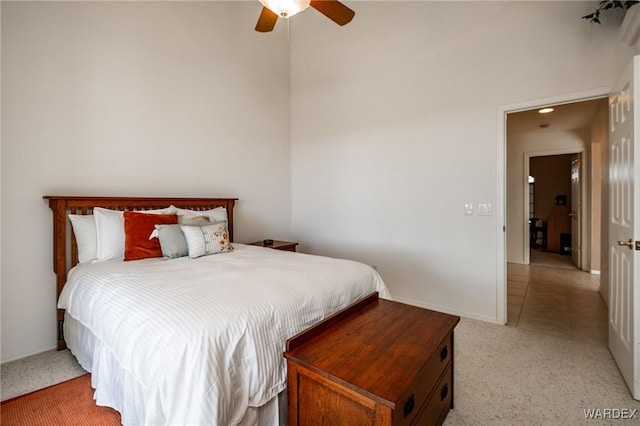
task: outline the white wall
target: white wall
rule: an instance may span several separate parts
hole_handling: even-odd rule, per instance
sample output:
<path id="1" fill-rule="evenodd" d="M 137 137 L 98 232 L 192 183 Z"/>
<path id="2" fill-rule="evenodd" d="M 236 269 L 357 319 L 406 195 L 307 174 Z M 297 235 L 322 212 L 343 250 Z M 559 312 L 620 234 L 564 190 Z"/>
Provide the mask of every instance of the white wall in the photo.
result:
<path id="1" fill-rule="evenodd" d="M 1 156 L 2 234 L 2 362 L 55 347 L 55 277 L 52 270 L 52 215 L 42 195 L 237 196 L 236 240 L 243 242 L 267 237 L 290 238 L 289 55 L 285 25 L 266 37 L 253 31 L 261 7 L 258 2 L 223 3 L 219 2 L 102 2 L 2 2 L 2 152 Z"/>
<path id="2" fill-rule="evenodd" d="M 505 207 L 497 204 L 497 115 L 498 107 L 611 85 L 632 51 L 616 40 L 617 27 L 591 25 L 580 19 L 595 3 L 559 2 L 357 2 L 354 22 L 340 29 L 317 13 L 304 13 L 292 21 L 292 228 L 304 251 L 347 257 L 377 265 L 392 293 L 398 300 L 497 322 L 498 271 L 497 238 L 502 225 L 494 216 L 464 216 L 464 203 L 493 203 L 494 212 Z"/>

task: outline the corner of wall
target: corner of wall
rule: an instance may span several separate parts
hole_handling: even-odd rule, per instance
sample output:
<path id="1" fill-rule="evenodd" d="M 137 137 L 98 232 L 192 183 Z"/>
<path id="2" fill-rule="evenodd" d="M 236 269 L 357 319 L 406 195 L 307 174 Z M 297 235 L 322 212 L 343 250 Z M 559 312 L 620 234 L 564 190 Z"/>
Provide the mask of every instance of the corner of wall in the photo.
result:
<path id="1" fill-rule="evenodd" d="M 640 48 L 640 5 L 629 9 L 625 15 L 624 19 L 620 28 L 619 37 L 622 42 L 627 45 L 636 48 L 636 52 L 638 52 Z"/>

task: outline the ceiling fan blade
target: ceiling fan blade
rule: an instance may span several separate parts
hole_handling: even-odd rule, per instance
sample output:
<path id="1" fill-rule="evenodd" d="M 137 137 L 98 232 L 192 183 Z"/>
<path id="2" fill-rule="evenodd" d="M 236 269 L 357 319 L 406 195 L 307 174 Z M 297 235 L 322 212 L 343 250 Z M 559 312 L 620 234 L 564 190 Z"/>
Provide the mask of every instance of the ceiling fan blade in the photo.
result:
<path id="1" fill-rule="evenodd" d="M 255 28 L 256 31 L 261 32 L 269 32 L 273 30 L 278 19 L 278 15 L 269 9 L 265 7 L 263 7 Z"/>
<path id="2" fill-rule="evenodd" d="M 309 5 L 314 8 L 339 25 L 344 25 L 348 23 L 353 19 L 355 12 L 343 4 L 336 0 L 312 0 Z"/>

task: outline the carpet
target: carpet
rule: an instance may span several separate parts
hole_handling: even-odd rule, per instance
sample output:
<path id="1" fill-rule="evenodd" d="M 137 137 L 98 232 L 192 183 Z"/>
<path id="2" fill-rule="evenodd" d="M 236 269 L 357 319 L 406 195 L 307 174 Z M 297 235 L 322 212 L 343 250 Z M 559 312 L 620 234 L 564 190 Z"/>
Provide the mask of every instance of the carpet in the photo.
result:
<path id="1" fill-rule="evenodd" d="M 111 408 L 96 406 L 93 397 L 93 390 L 91 386 L 91 377 L 88 373 L 74 379 L 4 401 L 0 404 L 0 422 L 1 426 L 24 425 L 82 425 L 105 426 L 120 425 L 120 414 Z"/>
<path id="2" fill-rule="evenodd" d="M 455 398 L 454 407 L 445 421 L 444 426 L 567 426 L 640 425 L 640 402 L 633 400 L 621 376 L 608 348 L 556 337 L 517 328 L 491 324 L 463 318 L 454 332 L 455 363 L 454 368 Z"/>

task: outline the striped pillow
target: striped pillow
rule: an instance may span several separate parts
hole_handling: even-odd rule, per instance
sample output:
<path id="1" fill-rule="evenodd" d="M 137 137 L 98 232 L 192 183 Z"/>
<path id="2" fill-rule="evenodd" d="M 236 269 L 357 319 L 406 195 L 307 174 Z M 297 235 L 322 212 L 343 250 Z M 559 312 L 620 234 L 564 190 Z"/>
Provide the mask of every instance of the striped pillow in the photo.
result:
<path id="1" fill-rule="evenodd" d="M 226 221 L 221 221 L 213 224 L 196 226 L 192 225 L 182 225 L 181 228 L 187 243 L 189 258 L 197 258 L 202 256 L 226 252 L 233 250 L 230 241 Z"/>

